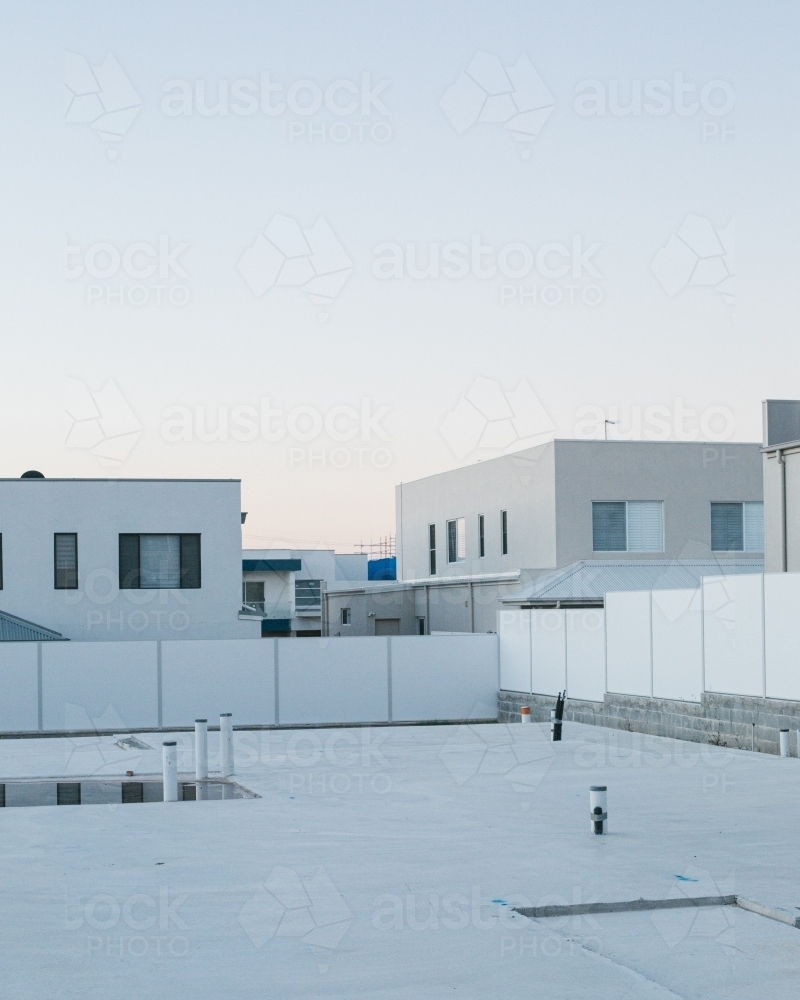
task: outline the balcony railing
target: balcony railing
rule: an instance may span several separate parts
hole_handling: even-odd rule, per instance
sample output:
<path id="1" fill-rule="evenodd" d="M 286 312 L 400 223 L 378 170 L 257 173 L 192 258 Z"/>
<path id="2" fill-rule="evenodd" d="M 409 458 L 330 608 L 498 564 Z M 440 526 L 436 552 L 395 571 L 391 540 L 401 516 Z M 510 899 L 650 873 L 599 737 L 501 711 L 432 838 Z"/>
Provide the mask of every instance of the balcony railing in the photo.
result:
<path id="1" fill-rule="evenodd" d="M 292 608 L 288 605 L 276 605 L 269 602 L 261 601 L 249 601 L 242 604 L 240 614 L 262 618 L 275 619 L 287 619 L 292 617 Z"/>

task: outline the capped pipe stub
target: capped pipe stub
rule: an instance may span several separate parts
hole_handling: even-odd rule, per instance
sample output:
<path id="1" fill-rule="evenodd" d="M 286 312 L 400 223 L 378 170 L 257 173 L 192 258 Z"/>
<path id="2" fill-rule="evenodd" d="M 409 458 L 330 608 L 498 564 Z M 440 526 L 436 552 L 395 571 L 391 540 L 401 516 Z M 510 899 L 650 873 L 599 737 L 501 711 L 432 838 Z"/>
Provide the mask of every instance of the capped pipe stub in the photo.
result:
<path id="1" fill-rule="evenodd" d="M 177 741 L 163 741 L 163 746 L 167 747 L 172 746 L 177 746 Z"/>
<path id="2" fill-rule="evenodd" d="M 590 786 L 590 792 L 603 792 L 607 791 L 607 786 Z"/>
<path id="3" fill-rule="evenodd" d="M 194 719 L 195 723 L 207 723 L 208 720 L 206 719 Z"/>

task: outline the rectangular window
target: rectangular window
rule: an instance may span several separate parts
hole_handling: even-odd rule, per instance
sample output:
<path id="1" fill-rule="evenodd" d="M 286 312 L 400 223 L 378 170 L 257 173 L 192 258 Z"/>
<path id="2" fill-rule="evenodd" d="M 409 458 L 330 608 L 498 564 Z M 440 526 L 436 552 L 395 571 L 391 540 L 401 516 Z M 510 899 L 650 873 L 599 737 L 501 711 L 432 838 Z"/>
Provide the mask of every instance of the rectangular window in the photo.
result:
<path id="1" fill-rule="evenodd" d="M 424 637 L 425 633 L 425 617 L 420 617 L 417 619 L 418 623 L 418 634 Z"/>
<path id="2" fill-rule="evenodd" d="M 78 589 L 78 568 L 77 533 L 55 533 L 54 538 L 54 589 Z"/>
<path id="3" fill-rule="evenodd" d="M 351 608 L 341 608 L 341 626 L 350 626 L 351 622 Z"/>
<path id="4" fill-rule="evenodd" d="M 201 585 L 201 550 L 199 534 L 119 534 L 119 589 L 199 589 Z"/>
<path id="5" fill-rule="evenodd" d="M 447 533 L 448 563 L 465 562 L 465 518 L 459 518 L 447 522 Z"/>
<path id="6" fill-rule="evenodd" d="M 245 581 L 243 584 L 243 604 L 259 607 L 263 611 L 264 599 L 264 581 Z"/>
<path id="7" fill-rule="evenodd" d="M 3 588 L 3 561 L 2 538 L 2 534 L 0 534 L 0 590 L 4 589 Z"/>
<path id="8" fill-rule="evenodd" d="M 508 532 L 507 511 L 503 510 L 501 513 L 501 553 L 505 556 L 508 552 Z"/>
<path id="9" fill-rule="evenodd" d="M 725 551 L 764 552 L 764 518 L 762 502 L 711 502 L 711 551 Z"/>
<path id="10" fill-rule="evenodd" d="M 485 556 L 485 521 L 484 516 L 482 513 L 479 517 L 479 555 L 481 558 Z"/>
<path id="11" fill-rule="evenodd" d="M 429 524 L 429 540 L 429 575 L 436 575 L 436 541 L 435 524 Z"/>
<path id="12" fill-rule="evenodd" d="M 593 552 L 662 552 L 664 548 L 663 535 L 663 505 L 661 501 L 617 501 L 613 502 L 592 502 Z"/>
<path id="13" fill-rule="evenodd" d="M 295 580 L 295 607 L 296 611 L 315 611 L 321 609 L 321 580 Z"/>

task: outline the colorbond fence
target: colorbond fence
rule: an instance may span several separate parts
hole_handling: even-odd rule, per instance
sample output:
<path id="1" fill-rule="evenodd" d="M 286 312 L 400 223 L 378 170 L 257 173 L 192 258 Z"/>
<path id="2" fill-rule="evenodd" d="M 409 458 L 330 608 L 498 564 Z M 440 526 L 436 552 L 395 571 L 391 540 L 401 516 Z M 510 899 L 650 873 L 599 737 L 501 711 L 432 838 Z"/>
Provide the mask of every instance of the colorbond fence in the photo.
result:
<path id="1" fill-rule="evenodd" d="M 704 692 L 800 701 L 800 633 L 797 623 L 800 606 L 800 573 L 706 577 L 698 589 L 608 593 L 605 609 L 510 610 L 498 612 L 501 684 L 502 689 L 552 696 L 565 689 L 575 699 L 602 701 L 605 692 L 698 702 Z"/>
<path id="2" fill-rule="evenodd" d="M 103 730 L 117 731 L 192 726 L 198 716 L 214 723 L 220 712 L 232 712 L 235 725 L 287 725 L 398 722 L 496 718 L 499 669 L 497 635 L 464 635 L 441 636 L 89 642 L 0 643 L 0 732 Z"/>

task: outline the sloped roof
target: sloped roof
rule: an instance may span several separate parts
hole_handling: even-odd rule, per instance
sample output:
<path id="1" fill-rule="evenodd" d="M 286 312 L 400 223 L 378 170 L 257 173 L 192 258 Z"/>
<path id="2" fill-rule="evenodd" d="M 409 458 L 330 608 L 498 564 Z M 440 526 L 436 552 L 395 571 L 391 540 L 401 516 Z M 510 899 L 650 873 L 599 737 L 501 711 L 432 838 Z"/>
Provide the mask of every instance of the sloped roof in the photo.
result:
<path id="1" fill-rule="evenodd" d="M 702 577 L 707 576 L 764 572 L 763 560 L 752 559 L 748 560 L 724 561 L 709 559 L 702 560 L 583 560 L 543 577 L 516 593 L 503 598 L 503 603 L 515 605 L 534 602 L 571 601 L 602 601 L 606 592 L 660 589 L 699 588 Z"/>
<path id="2" fill-rule="evenodd" d="M 61 634 L 4 612 L 0 611 L 0 641 L 35 641 L 56 640 L 67 641 Z"/>

